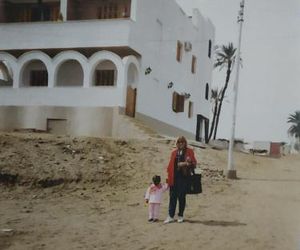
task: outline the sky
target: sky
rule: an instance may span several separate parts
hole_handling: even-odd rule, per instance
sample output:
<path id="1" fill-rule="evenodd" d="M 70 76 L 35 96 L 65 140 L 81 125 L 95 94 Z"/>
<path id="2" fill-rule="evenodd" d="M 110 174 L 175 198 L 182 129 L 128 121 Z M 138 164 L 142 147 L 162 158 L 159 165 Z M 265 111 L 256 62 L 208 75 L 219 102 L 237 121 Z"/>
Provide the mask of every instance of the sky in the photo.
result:
<path id="1" fill-rule="evenodd" d="M 240 71 L 235 137 L 249 142 L 258 141 L 289 142 L 287 131 L 290 125 L 286 123 L 289 115 L 300 109 L 300 0 L 245 0 L 245 15 L 242 34 L 241 54 L 243 61 L 243 67 Z M 238 29 L 237 18 L 240 0 L 176 0 L 187 14 L 191 16 L 193 8 L 198 8 L 203 16 L 210 19 L 215 27 L 215 43 L 221 45 L 233 42 L 237 47 L 238 35 Z M 231 133 L 233 102 L 232 89 L 235 72 L 233 72 L 220 119 L 220 126 L 217 138 L 229 138 Z M 215 69 L 213 73 L 213 81 L 212 86 L 223 86 L 225 78 L 225 70 L 221 71 Z"/>

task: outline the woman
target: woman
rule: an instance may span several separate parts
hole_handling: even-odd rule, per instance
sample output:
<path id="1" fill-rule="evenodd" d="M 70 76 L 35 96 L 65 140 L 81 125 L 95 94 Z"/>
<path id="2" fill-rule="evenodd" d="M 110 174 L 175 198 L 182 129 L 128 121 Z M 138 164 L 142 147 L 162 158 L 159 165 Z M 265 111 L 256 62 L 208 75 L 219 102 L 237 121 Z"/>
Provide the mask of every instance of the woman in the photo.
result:
<path id="1" fill-rule="evenodd" d="M 187 147 L 187 141 L 185 137 L 181 136 L 176 140 L 176 145 L 177 149 L 176 149 L 171 153 L 171 157 L 168 166 L 167 170 L 168 176 L 168 184 L 170 188 L 169 213 L 169 215 L 163 223 L 169 223 L 174 221 L 174 217 L 176 208 L 177 200 L 179 204 L 178 221 L 179 223 L 183 222 L 183 216 L 185 208 L 186 202 L 186 194 L 188 183 L 188 178 L 195 167 L 197 162 L 195 158 L 193 150 Z"/>

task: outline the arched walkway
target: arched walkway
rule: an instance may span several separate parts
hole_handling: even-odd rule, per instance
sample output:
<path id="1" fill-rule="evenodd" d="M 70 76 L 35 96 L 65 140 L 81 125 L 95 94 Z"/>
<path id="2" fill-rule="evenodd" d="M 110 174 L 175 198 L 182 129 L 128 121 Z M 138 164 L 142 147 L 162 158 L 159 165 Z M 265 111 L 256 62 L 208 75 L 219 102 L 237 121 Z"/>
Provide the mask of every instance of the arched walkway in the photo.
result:
<path id="1" fill-rule="evenodd" d="M 16 83 L 15 79 L 17 74 L 17 59 L 13 56 L 5 52 L 0 52 L 0 61 L 2 61 L 3 62 L 5 66 L 2 66 L 5 68 L 1 71 L 5 71 L 1 73 L 3 73 L 3 77 L 6 79 L 8 79 L 8 83 L 6 83 L 5 82 L 6 86 L 11 86 L 15 83 L 14 82 Z"/>
<path id="2" fill-rule="evenodd" d="M 92 76 L 92 86 L 116 86 L 117 83 L 118 73 L 116 66 L 112 61 L 108 60 L 104 60 L 100 62 L 96 65 L 96 66 Z"/>
<path id="3" fill-rule="evenodd" d="M 113 86 L 121 86 L 124 82 L 124 66 L 120 57 L 116 54 L 112 52 L 106 51 L 99 51 L 101 52 L 97 52 L 90 57 L 89 62 L 90 69 L 89 70 L 89 75 L 90 77 L 89 82 L 89 86 L 93 86 L 98 85 L 97 80 L 97 74 L 99 79 L 99 83 L 101 83 L 101 75 L 104 76 L 110 77 L 113 75 L 114 79 L 113 82 L 114 82 Z M 99 72 L 102 70 L 104 71 L 107 70 L 107 72 Z M 107 82 L 107 80 L 106 80 L 102 82 Z M 114 70 L 114 73 L 111 71 Z M 111 86 L 113 85 L 108 85 Z"/>
<path id="4" fill-rule="evenodd" d="M 70 50 L 71 51 L 64 51 L 55 56 L 53 60 L 54 80 L 54 86 L 84 86 L 87 81 L 88 77 L 88 66 L 87 62 L 88 62 L 87 58 L 79 52 Z"/>
<path id="5" fill-rule="evenodd" d="M 21 87 L 43 87 L 48 86 L 48 72 L 45 64 L 40 60 L 30 60 L 32 61 L 27 61 L 24 65 L 22 69 L 22 73 L 20 77 L 22 83 Z"/>
<path id="6" fill-rule="evenodd" d="M 12 87 L 13 85 L 13 74 L 11 68 L 7 65 L 9 65 L 6 61 L 2 60 L 0 60 L 0 86 Z"/>
<path id="7" fill-rule="evenodd" d="M 56 80 L 56 85 L 54 86 L 83 86 L 84 76 L 84 72 L 82 67 L 80 63 L 76 60 L 70 59 L 72 60 L 67 60 L 60 64 L 58 68 L 57 69 L 57 74 L 55 78 Z"/>
<path id="8" fill-rule="evenodd" d="M 43 52 L 39 51 L 32 51 L 24 54 L 18 59 L 17 79 L 16 79 L 20 86 L 48 86 L 49 78 L 48 76 L 51 76 L 53 71 L 52 68 L 52 60 L 48 55 Z"/>

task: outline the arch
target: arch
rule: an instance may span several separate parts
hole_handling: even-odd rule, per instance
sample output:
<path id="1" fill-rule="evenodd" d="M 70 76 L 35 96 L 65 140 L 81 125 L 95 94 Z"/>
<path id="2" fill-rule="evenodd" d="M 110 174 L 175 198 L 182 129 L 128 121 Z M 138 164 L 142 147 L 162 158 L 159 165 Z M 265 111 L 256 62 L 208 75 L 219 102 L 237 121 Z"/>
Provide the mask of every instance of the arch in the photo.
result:
<path id="1" fill-rule="evenodd" d="M 13 82 L 16 74 L 17 68 L 17 60 L 15 57 L 8 53 L 4 52 L 0 52 L 0 72 L 2 67 L 2 75 L 4 79 L 3 80 L 1 84 L 3 86 L 13 86 Z"/>
<path id="2" fill-rule="evenodd" d="M 71 59 L 67 59 L 62 62 L 56 70 L 55 81 L 55 86 L 66 86 L 71 87 L 69 86 L 77 87 L 81 86 L 81 88 L 84 84 L 84 69 L 83 69 L 81 64 L 77 60 Z"/>
<path id="3" fill-rule="evenodd" d="M 41 51 L 31 51 L 23 54 L 18 60 L 18 70 L 19 68 L 18 77 L 18 84 L 20 85 L 27 86 L 27 82 L 24 82 L 25 79 L 23 79 L 24 73 L 25 68 L 32 62 L 33 62 L 37 63 L 32 67 L 45 71 L 46 68 L 47 74 L 47 86 L 49 82 L 49 76 L 52 75 L 53 68 L 52 65 L 52 61 L 50 57 L 48 55 Z M 43 73 L 38 73 L 41 74 L 39 77 L 45 78 L 45 72 Z M 36 62 L 42 62 L 45 67 L 45 69 L 39 64 Z M 36 65 L 40 65 L 42 67 L 40 67 Z M 44 84 L 41 86 L 45 86 Z"/>
<path id="4" fill-rule="evenodd" d="M 116 66 L 112 61 L 108 60 L 101 60 L 96 66 L 94 71 L 93 71 L 91 76 L 92 78 L 92 86 L 116 86 L 117 81 L 118 77 L 118 72 Z"/>
<path id="5" fill-rule="evenodd" d="M 87 66 L 88 59 L 82 54 L 76 51 L 70 50 L 68 51 L 64 51 L 56 55 L 53 60 L 54 85 L 59 86 L 83 86 L 88 73 Z M 79 75 L 80 81 L 80 85 L 79 82 L 75 80 L 76 76 L 71 77 L 74 81 L 67 84 L 65 84 L 61 85 L 62 78 L 60 78 L 64 76 L 60 75 L 59 79 L 58 77 L 58 73 L 60 69 L 61 71 L 61 66 L 64 66 L 66 70 L 65 73 L 65 77 L 69 77 L 67 76 L 70 75 L 71 67 L 75 67 L 72 72 L 78 72 L 77 78 Z M 77 67 L 79 63 L 80 67 Z"/>
<path id="6" fill-rule="evenodd" d="M 90 87 L 93 83 L 93 76 L 97 66 L 102 62 L 105 61 L 110 61 L 115 65 L 117 78 L 116 82 L 116 86 L 121 86 L 124 81 L 124 68 L 122 60 L 118 55 L 112 52 L 103 50 L 95 53 L 90 57 L 89 62 L 89 74 L 90 78 L 89 81 L 89 85 Z"/>
<path id="7" fill-rule="evenodd" d="M 46 66 L 44 62 L 38 59 L 33 59 L 31 60 L 26 62 L 26 63 L 22 69 L 20 76 L 21 84 L 21 86 L 28 87 L 46 87 L 48 86 L 49 78 L 49 73 Z"/>
<path id="8" fill-rule="evenodd" d="M 123 100 L 125 107 L 125 114 L 132 117 L 135 117 L 135 113 L 137 109 L 137 90 L 139 81 L 140 69 L 140 64 L 136 57 L 132 56 L 128 56 L 124 58 L 123 57 L 124 69 L 126 84 L 127 88 L 124 88 L 123 99 Z"/>
<path id="9" fill-rule="evenodd" d="M 16 67 L 17 63 L 17 59 L 12 55 L 8 53 L 4 52 L 0 52 L 0 61 L 6 61 L 12 69 Z"/>
<path id="10" fill-rule="evenodd" d="M 125 74 L 126 84 L 133 87 L 137 87 L 139 81 L 140 69 L 140 64 L 136 57 L 132 56 L 128 56 L 124 58 L 123 57 L 124 68 Z"/>

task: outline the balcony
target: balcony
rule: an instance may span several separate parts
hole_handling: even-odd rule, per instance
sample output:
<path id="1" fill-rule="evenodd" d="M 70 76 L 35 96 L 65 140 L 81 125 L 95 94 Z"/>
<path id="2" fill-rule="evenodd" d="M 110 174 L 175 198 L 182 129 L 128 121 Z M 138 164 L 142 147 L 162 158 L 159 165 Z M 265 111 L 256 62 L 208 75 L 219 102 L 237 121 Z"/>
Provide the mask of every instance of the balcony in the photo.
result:
<path id="1" fill-rule="evenodd" d="M 0 23 L 31 22 L 57 21 L 78 20 L 105 19 L 109 19 L 130 18 L 131 10 L 131 0 L 34 0 L 2 0 L 0 3 Z"/>
<path id="2" fill-rule="evenodd" d="M 2 51 L 12 50 L 51 49 L 60 49 L 92 47 L 96 48 L 111 47 L 121 47 L 128 46 L 130 28 L 133 21 L 130 17 L 131 11 L 131 0 L 63 0 L 59 1 L 51 0 L 36 0 L 36 2 L 27 0 L 0 0 L 0 47 Z"/>

